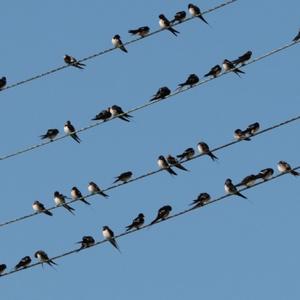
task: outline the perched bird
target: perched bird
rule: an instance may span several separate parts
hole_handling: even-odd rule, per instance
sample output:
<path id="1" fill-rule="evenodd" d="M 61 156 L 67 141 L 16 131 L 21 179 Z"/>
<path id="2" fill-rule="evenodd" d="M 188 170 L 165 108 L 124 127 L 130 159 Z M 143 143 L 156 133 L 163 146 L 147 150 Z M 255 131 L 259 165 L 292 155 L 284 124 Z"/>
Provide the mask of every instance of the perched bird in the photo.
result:
<path id="1" fill-rule="evenodd" d="M 113 117 L 117 117 L 125 121 L 130 122 L 129 118 L 130 118 L 134 117 L 128 114 L 129 113 L 124 113 L 123 109 L 119 106 L 118 105 L 114 105 L 110 107 L 109 110 L 112 116 Z"/>
<path id="2" fill-rule="evenodd" d="M 203 76 L 206 77 L 213 76 L 215 78 L 221 73 L 222 69 L 220 65 L 214 65 L 216 66 L 212 67 L 210 71 Z"/>
<path id="3" fill-rule="evenodd" d="M 71 56 L 66 54 L 64 57 L 64 60 L 66 64 L 73 66 L 80 69 L 84 69 L 84 68 L 86 65 L 82 63 L 77 61 L 77 59 Z"/>
<path id="4" fill-rule="evenodd" d="M 177 12 L 174 16 L 173 20 L 170 21 L 171 25 L 172 24 L 176 22 L 181 23 L 186 17 L 186 12 L 184 11 L 181 11 Z"/>
<path id="5" fill-rule="evenodd" d="M 147 26 L 143 26 L 136 29 L 130 30 L 127 32 L 133 35 L 139 35 L 140 37 L 144 37 L 149 34 L 150 30 L 151 29 Z"/>
<path id="6" fill-rule="evenodd" d="M 71 193 L 71 197 L 73 200 L 77 200 L 77 199 L 88 205 L 92 205 L 87 201 L 85 200 L 82 194 L 79 189 L 75 186 L 73 188 L 72 186 Z"/>
<path id="7" fill-rule="evenodd" d="M 192 87 L 193 86 L 199 82 L 199 77 L 195 74 L 190 74 L 185 82 L 178 84 L 179 89 L 181 89 L 186 86 Z"/>
<path id="8" fill-rule="evenodd" d="M 240 77 L 239 73 L 245 74 L 246 73 L 235 67 L 235 66 L 232 62 L 227 59 L 226 58 L 223 62 L 223 67 L 224 71 L 228 72 L 231 71 L 233 72 Z"/>
<path id="9" fill-rule="evenodd" d="M 65 203 L 65 196 L 61 194 L 57 191 L 55 191 L 54 194 L 54 201 L 57 207 L 58 206 L 62 206 L 66 209 L 71 213 L 74 215 L 74 213 L 75 209 L 70 206 L 69 205 Z"/>
<path id="10" fill-rule="evenodd" d="M 91 236 L 83 236 L 81 241 L 77 242 L 77 244 L 81 244 L 81 247 L 76 251 L 80 251 L 80 250 L 88 248 L 95 244 L 95 241 L 93 237 Z"/>
<path id="11" fill-rule="evenodd" d="M 237 140 L 243 140 L 250 141 L 252 140 L 248 137 L 247 132 L 243 131 L 240 129 L 236 129 L 234 132 L 234 138 Z"/>
<path id="12" fill-rule="evenodd" d="M 119 176 L 115 177 L 117 179 L 112 183 L 118 183 L 116 182 L 120 181 L 124 183 L 128 182 L 132 176 L 134 174 L 130 171 L 126 171 L 128 172 L 121 173 Z"/>
<path id="13" fill-rule="evenodd" d="M 15 270 L 22 268 L 26 268 L 31 262 L 31 260 L 30 256 L 26 256 L 24 257 L 23 257 L 15 267 Z"/>
<path id="14" fill-rule="evenodd" d="M 124 52 L 128 53 L 126 52 L 128 52 L 124 45 L 123 44 L 121 40 L 120 35 L 116 34 L 118 35 L 115 35 L 112 39 L 112 43 L 114 47 L 118 48 Z"/>
<path id="15" fill-rule="evenodd" d="M 67 121 L 64 126 L 64 130 L 65 134 L 69 135 L 78 143 L 82 142 L 81 141 L 79 137 L 78 136 L 75 131 L 76 131 L 74 126 L 72 125 L 70 121 Z"/>
<path id="16" fill-rule="evenodd" d="M 254 123 L 249 125 L 245 131 L 245 133 L 251 135 L 251 136 L 255 134 L 257 132 L 258 132 L 260 128 L 260 124 L 257 122 Z"/>
<path id="17" fill-rule="evenodd" d="M 156 218 L 149 224 L 152 225 L 160 220 L 165 220 L 169 215 L 172 209 L 173 208 L 169 205 L 164 205 L 166 206 L 161 207 L 158 211 Z"/>
<path id="18" fill-rule="evenodd" d="M 228 178 L 225 182 L 225 186 L 224 187 L 227 194 L 231 194 L 239 196 L 245 199 L 247 199 L 247 197 L 246 197 L 239 192 L 236 187 L 232 182 L 232 180 Z"/>
<path id="19" fill-rule="evenodd" d="M 112 115 L 110 111 L 111 110 L 103 110 L 99 113 L 92 119 L 91 120 L 95 121 L 99 121 L 101 120 L 105 122 L 106 121 L 112 117 Z"/>
<path id="20" fill-rule="evenodd" d="M 104 197 L 110 197 L 102 191 L 96 183 L 91 181 L 90 183 L 89 181 L 88 187 L 88 191 L 92 194 L 98 194 L 103 196 Z"/>
<path id="21" fill-rule="evenodd" d="M 159 17 L 159 24 L 161 28 L 169 30 L 170 32 L 176 36 L 180 33 L 180 32 L 171 27 L 171 22 L 162 14 L 160 14 Z"/>
<path id="22" fill-rule="evenodd" d="M 252 174 L 250 175 L 245 177 L 240 183 L 236 185 L 236 187 L 243 186 L 249 187 L 255 184 L 255 182 L 257 178 L 257 176 Z"/>
<path id="23" fill-rule="evenodd" d="M 216 160 L 218 160 L 218 156 L 217 158 L 210 150 L 208 145 L 204 142 L 199 142 L 197 146 L 199 153 L 208 155 L 213 161 Z"/>
<path id="24" fill-rule="evenodd" d="M 279 172 L 284 173 L 290 173 L 295 176 L 299 176 L 300 174 L 300 173 L 299 173 L 291 168 L 291 167 L 287 162 L 283 161 L 279 161 L 277 165 L 277 167 L 279 171 Z"/>
<path id="25" fill-rule="evenodd" d="M 7 82 L 7 80 L 5 76 L 4 75 L 1 79 L 0 77 L 0 90 L 4 88 L 6 86 Z"/>
<path id="26" fill-rule="evenodd" d="M 121 254 L 121 252 L 117 243 L 114 237 L 114 234 L 112 230 L 107 226 L 103 226 L 102 233 L 105 239 L 107 239 Z"/>
<path id="27" fill-rule="evenodd" d="M 172 166 L 177 167 L 177 168 L 185 171 L 190 171 L 184 167 L 176 158 L 170 155 L 169 154 L 166 158 L 168 163 Z"/>
<path id="28" fill-rule="evenodd" d="M 154 97 L 149 100 L 151 101 L 161 99 L 163 99 L 169 95 L 170 95 L 171 91 L 168 87 L 161 87 L 156 93 L 156 94 L 152 96 Z"/>
<path id="29" fill-rule="evenodd" d="M 201 12 L 200 8 L 193 4 L 189 4 L 188 7 L 189 12 L 192 16 L 200 18 L 200 19 L 208 25 L 210 24 L 204 19 L 204 18 L 201 13 Z"/>
<path id="30" fill-rule="evenodd" d="M 239 64 L 243 65 L 242 66 L 250 59 L 252 55 L 252 51 L 248 51 L 242 55 L 238 57 L 238 59 L 232 61 L 232 62 L 235 66 Z"/>
<path id="31" fill-rule="evenodd" d="M 33 210 L 38 213 L 41 213 L 42 212 L 46 214 L 46 215 L 53 216 L 52 212 L 51 212 L 45 208 L 43 204 L 42 203 L 38 201 L 34 201 L 33 205 L 32 206 Z"/>
<path id="32" fill-rule="evenodd" d="M 293 39 L 294 43 L 295 42 L 299 40 L 300 40 L 300 29 L 298 33 Z"/>
<path id="33" fill-rule="evenodd" d="M 43 266 L 43 263 L 47 263 L 49 266 L 53 267 L 53 265 L 57 265 L 54 261 L 49 258 L 45 251 L 41 250 L 40 250 L 36 252 L 35 251 L 34 257 L 38 259 L 42 264 Z"/>
<path id="34" fill-rule="evenodd" d="M 50 139 L 50 141 L 54 141 L 52 140 L 59 134 L 59 130 L 57 129 L 48 129 L 46 133 L 40 136 L 41 139 Z"/>
<path id="35" fill-rule="evenodd" d="M 177 173 L 171 169 L 171 168 L 166 160 L 163 155 L 160 155 L 158 158 L 157 163 L 159 167 L 159 168 L 163 169 L 167 171 L 172 175 L 177 175 Z"/>
<path id="36" fill-rule="evenodd" d="M 177 155 L 177 158 L 181 159 L 179 160 L 181 161 L 185 159 L 188 160 L 192 158 L 195 154 L 195 150 L 192 148 L 188 148 L 181 154 Z"/>
<path id="37" fill-rule="evenodd" d="M 257 179 L 263 179 L 265 181 L 272 177 L 273 173 L 274 175 L 274 170 L 271 168 L 265 168 L 267 169 L 262 169 L 256 176 Z"/>
<path id="38" fill-rule="evenodd" d="M 0 275 L 3 274 L 7 267 L 6 264 L 0 264 Z"/>
<path id="39" fill-rule="evenodd" d="M 132 222 L 130 225 L 126 226 L 126 232 L 129 231 L 134 228 L 136 229 L 140 229 L 140 227 L 142 227 L 144 223 L 144 214 L 142 213 L 140 213 Z"/>
<path id="40" fill-rule="evenodd" d="M 198 199 L 193 200 L 193 202 L 189 205 L 194 205 L 193 209 L 194 208 L 201 207 L 203 206 L 210 201 L 211 198 L 209 194 L 205 192 L 204 193 L 200 193 L 197 198 Z"/>

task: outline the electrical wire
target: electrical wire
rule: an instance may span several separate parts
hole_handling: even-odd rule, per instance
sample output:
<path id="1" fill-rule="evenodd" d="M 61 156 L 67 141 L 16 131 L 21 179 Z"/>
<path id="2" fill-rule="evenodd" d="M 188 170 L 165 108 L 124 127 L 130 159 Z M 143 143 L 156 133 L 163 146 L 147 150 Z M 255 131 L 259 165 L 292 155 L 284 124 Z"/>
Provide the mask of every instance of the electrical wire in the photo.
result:
<path id="1" fill-rule="evenodd" d="M 62 65 L 64 66 L 57 67 L 40 74 L 36 75 L 24 80 L 8 85 L 0 90 L 0 92 L 2 92 L 8 89 L 14 88 L 16 87 L 24 84 L 41 78 L 52 74 L 58 72 L 71 66 L 72 65 Z M 93 54 L 79 60 L 78 61 L 79 63 L 87 61 L 103 55 L 110 52 L 114 51 L 119 48 L 112 47 L 112 48 L 107 49 Z M 162 28 L 152 32 L 145 36 L 146 37 L 141 37 L 133 39 L 127 42 L 123 43 L 125 47 L 126 46 L 134 43 L 159 33 L 164 30 L 166 30 L 166 28 Z M 207 14 L 226 6 L 235 2 L 239 0 L 230 0 L 228 1 L 220 4 L 214 7 L 202 12 L 202 15 Z M 172 28 L 178 25 L 189 21 L 195 18 L 197 18 L 193 16 L 191 16 L 180 22 L 179 22 L 172 24 Z"/>
<path id="2" fill-rule="evenodd" d="M 163 101 L 165 101 L 177 95 L 190 90 L 204 84 L 228 74 L 233 72 L 232 71 L 228 71 L 222 73 L 216 77 L 207 78 L 194 85 L 190 87 L 187 87 L 181 90 L 177 90 L 165 98 L 149 102 L 149 101 L 142 105 L 138 106 L 108 120 L 104 121 L 100 121 L 77 130 L 73 133 L 80 133 L 100 125 L 106 123 L 126 114 L 129 114 L 143 109 L 147 107 Z M 51 140 L 34 145 L 0 157 L 0 161 L 8 159 L 25 153 L 47 145 L 51 144 L 70 136 L 66 134 Z M 250 61 L 239 67 L 242 68 L 248 65 L 259 61 L 277 53 L 293 46 L 300 41 L 295 41 L 275 49 Z"/>
<path id="3" fill-rule="evenodd" d="M 139 229 L 137 229 L 130 231 L 124 232 L 115 236 L 115 240 L 116 239 L 135 233 L 160 223 L 165 222 L 183 215 L 190 213 L 203 207 L 220 201 L 229 197 L 235 196 L 231 194 L 226 194 L 216 198 L 206 203 L 201 207 L 194 207 L 183 210 L 166 218 L 157 222 L 153 224 L 148 224 L 143 226 Z M 273 176 L 267 180 L 258 182 L 251 186 L 240 189 L 239 192 L 251 189 L 262 184 L 272 181 L 282 176 L 286 175 L 291 173 L 280 173 L 274 176 Z M 16 270 L 12 270 L 1 275 L 0 277 L 8 276 L 9 275 L 35 267 L 43 263 L 37 262 L 28 266 L 28 267 Z M 49 259 L 55 260 L 74 254 L 79 252 L 77 247 L 77 249 L 72 250 L 56 256 Z M 105 239 L 97 242 L 93 245 L 87 248 L 80 250 L 80 252 L 99 245 L 109 241 Z M 292 169 L 296 170 L 300 169 L 300 165 Z"/>
<path id="4" fill-rule="evenodd" d="M 115 189 L 133 182 L 138 181 L 147 177 L 149 177 L 162 171 L 166 171 L 163 169 L 157 169 L 157 170 L 149 172 L 129 180 L 125 183 L 115 184 L 101 191 L 105 192 Z M 276 129 L 283 126 L 287 125 L 300 119 L 300 115 L 293 118 L 289 119 L 260 131 L 250 137 L 252 138 Z M 37 212 L 19 217 L 2 223 L 0 223 L 0 228 L 11 224 L 16 223 L 43 213 L 44 212 Z M 210 150 L 212 152 L 216 152 L 220 150 L 231 146 L 238 143 L 243 142 L 243 140 L 234 140 Z M 66 204 L 70 204 L 74 202 L 80 201 L 81 199 L 90 197 L 97 196 L 97 194 L 88 194 L 80 198 L 66 202 Z M 203 156 L 207 154 L 200 154 L 196 155 L 190 159 L 181 161 L 180 163 L 184 164 L 188 162 Z M 61 206 L 54 206 L 49 208 L 45 208 L 50 211 L 63 207 Z"/>

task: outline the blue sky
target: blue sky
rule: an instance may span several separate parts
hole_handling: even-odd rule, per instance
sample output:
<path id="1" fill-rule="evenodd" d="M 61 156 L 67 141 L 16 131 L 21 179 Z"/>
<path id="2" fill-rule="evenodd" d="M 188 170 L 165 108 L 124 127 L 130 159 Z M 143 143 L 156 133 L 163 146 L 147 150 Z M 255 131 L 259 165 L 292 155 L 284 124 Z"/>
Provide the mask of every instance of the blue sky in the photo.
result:
<path id="1" fill-rule="evenodd" d="M 298 254 L 300 249 L 298 238 L 299 218 L 298 179 L 291 176 L 284 177 L 245 192 L 252 203 L 233 197 L 192 213 L 118 240 L 122 251 L 121 255 L 107 243 L 57 261 L 57 270 L 39 267 L 0 278 L 1 293 L 6 300 L 27 299 L 76 299 L 102 297 L 108 299 L 176 299 L 201 297 L 207 299 L 297 299 L 300 295 Z M 2 178 L 2 197 L 1 222 L 30 212 L 33 200 L 39 200 L 47 206 L 53 206 L 53 192 L 57 190 L 67 195 L 75 184 L 85 194 L 88 182 L 92 180 L 107 188 L 122 171 L 132 170 L 136 176 L 157 169 L 156 160 L 159 155 L 177 154 L 203 140 L 213 147 L 229 142 L 235 129 L 257 121 L 265 128 L 299 114 L 298 88 L 299 46 L 295 46 L 248 67 L 241 79 L 231 74 L 136 113 L 131 123 L 115 120 L 81 134 L 82 143 L 78 145 L 71 139 L 66 139 L 32 152 L 1 162 Z M 211 67 L 227 58 L 232 59 L 251 49 L 255 58 L 288 42 L 298 33 L 300 4 L 295 1 L 240 1 L 205 16 L 212 28 L 195 19 L 178 27 L 180 34 L 177 38 L 166 31 L 129 46 L 127 54 L 117 50 L 88 62 L 85 71 L 69 68 L 53 75 L 1 93 L 1 156 L 39 142 L 39 136 L 49 128 L 58 128 L 62 132 L 65 121 L 70 120 L 78 128 L 88 125 L 97 113 L 115 103 L 127 110 L 144 103 L 163 85 L 173 89 L 191 73 L 203 76 Z M 201 192 L 208 192 L 214 197 L 222 195 L 224 181 L 228 176 L 235 181 L 266 167 L 276 167 L 278 160 L 286 160 L 292 165 L 299 165 L 298 122 L 255 138 L 252 142 L 244 142 L 218 152 L 219 161 L 214 163 L 206 156 L 185 165 L 192 172 L 182 172 L 175 178 L 164 172 L 111 191 L 109 199 L 91 198 L 92 208 L 76 202 L 76 217 L 61 209 L 55 210 L 52 218 L 42 215 L 2 228 L 0 234 L 2 243 L 0 260 L 11 268 L 23 257 L 43 248 L 51 257 L 72 249 L 83 235 L 92 235 L 98 240 L 102 239 L 101 227 L 107 225 L 120 234 L 138 213 L 144 212 L 147 223 L 153 219 L 159 207 L 169 203 L 175 212 L 182 210 Z M 158 15 L 162 13 L 171 18 L 176 11 L 186 9 L 188 2 L 178 1 L 120 1 L 43 1 L 29 0 L 25 2 L 14 0 L 2 3 L 1 18 L 2 25 L 1 76 L 6 74 L 9 84 L 62 64 L 65 53 L 80 58 L 110 47 L 112 36 L 119 33 L 124 41 L 129 40 L 128 29 L 146 25 L 158 29 Z M 213 7 L 222 1 L 196 1 L 203 10 Z"/>

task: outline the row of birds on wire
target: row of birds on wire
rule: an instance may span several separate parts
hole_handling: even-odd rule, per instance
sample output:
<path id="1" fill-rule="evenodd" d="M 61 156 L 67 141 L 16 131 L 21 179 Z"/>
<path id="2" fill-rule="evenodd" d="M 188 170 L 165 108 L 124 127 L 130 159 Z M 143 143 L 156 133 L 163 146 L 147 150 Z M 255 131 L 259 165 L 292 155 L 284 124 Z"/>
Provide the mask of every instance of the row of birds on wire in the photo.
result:
<path id="1" fill-rule="evenodd" d="M 133 116 L 123 111 L 121 107 L 117 105 L 113 105 L 105 109 L 100 112 L 93 118 L 90 120 L 97 121 L 102 121 L 104 122 L 112 118 L 119 118 L 124 121 L 129 122 Z M 237 74 L 245 73 L 236 67 L 239 65 L 243 65 L 250 59 L 252 55 L 252 51 L 248 51 L 236 59 L 232 61 L 225 59 L 223 63 L 223 68 L 226 73 L 232 71 Z M 182 89 L 186 87 L 190 88 L 199 83 L 200 79 L 196 74 L 190 74 L 186 80 L 178 85 L 177 91 Z M 64 133 L 71 136 L 78 144 L 81 140 L 76 132 L 75 126 L 70 122 L 72 121 L 67 121 L 64 126 Z M 151 101 L 164 99 L 171 94 L 171 90 L 165 86 L 160 88 L 159 88 L 155 94 L 150 100 Z M 60 131 L 56 128 L 49 128 L 44 135 L 40 135 L 41 139 L 48 139 L 52 142 L 58 135 Z M 210 76 L 217 77 L 222 71 L 221 65 L 216 65 L 206 74 L 203 76 L 206 77 Z"/>
<path id="2" fill-rule="evenodd" d="M 264 168 L 259 173 L 248 175 L 237 184 L 234 184 L 230 178 L 225 180 L 224 189 L 226 194 L 235 195 L 247 199 L 237 188 L 241 186 L 248 188 L 255 184 L 257 180 L 268 181 L 273 175 L 275 171 L 271 168 Z M 172 205 L 164 205 L 159 209 L 155 218 L 146 226 L 150 226 L 160 221 L 168 218 L 172 210 Z M 191 203 L 192 209 L 195 209 L 204 206 L 210 202 L 212 198 L 207 192 L 204 192 L 199 194 L 197 198 Z M 102 235 L 107 240 L 120 252 L 121 252 L 112 229 L 108 225 L 102 227 Z M 144 226 L 145 222 L 145 217 L 143 213 L 139 213 L 137 217 L 133 219 L 131 223 L 125 227 L 127 232 L 131 230 L 137 230 Z M 280 173 L 289 173 L 295 176 L 299 176 L 300 173 L 293 169 L 290 164 L 284 161 L 278 161 L 277 168 Z M 51 259 L 50 259 L 46 252 L 42 250 L 35 251 L 34 257 L 41 263 L 46 263 L 51 266 L 58 265 Z M 80 246 L 77 251 L 93 246 L 95 243 L 95 239 L 91 236 L 83 236 L 81 241 L 77 242 Z M 25 256 L 15 265 L 14 270 L 28 267 L 31 264 L 32 260 L 30 256 Z M 0 275 L 4 273 L 7 268 L 6 264 L 0 264 Z M 46 208 L 43 212 L 47 213 Z"/>
<path id="3" fill-rule="evenodd" d="M 195 156 L 196 152 L 194 148 L 189 147 L 175 157 L 170 154 L 166 156 L 160 155 L 157 160 L 157 163 L 160 169 L 165 170 L 172 175 L 178 175 L 172 168 L 174 167 L 186 171 L 190 171 L 182 165 L 181 161 L 187 161 L 191 159 Z M 91 205 L 85 198 L 82 194 L 80 190 L 75 186 L 70 190 L 71 198 L 69 198 L 63 194 L 58 191 L 54 191 L 54 202 L 56 206 L 61 206 L 68 210 L 70 213 L 74 214 L 75 209 L 66 203 L 66 199 L 74 200 L 78 200 L 88 205 Z M 256 122 L 247 126 L 247 128 L 243 130 L 241 129 L 236 129 L 234 132 L 234 138 L 237 140 L 241 140 L 250 141 L 252 136 L 258 132 L 260 128 L 260 124 Z M 207 155 L 214 161 L 219 159 L 210 149 L 209 145 L 203 141 L 202 141 L 197 144 L 197 148 L 200 154 Z M 88 185 L 88 191 L 90 195 L 94 195 L 98 194 L 106 198 L 109 197 L 94 181 L 90 181 Z M 127 183 L 133 176 L 133 171 L 126 171 L 115 177 L 113 184 L 120 183 Z M 37 213 L 44 213 L 50 216 L 54 214 L 45 208 L 44 204 L 37 200 L 32 204 L 33 210 Z"/>
<path id="4" fill-rule="evenodd" d="M 185 20 L 187 15 L 185 11 L 180 11 L 175 14 L 173 19 L 169 20 L 164 14 L 159 14 L 159 25 L 161 29 L 165 29 L 169 31 L 176 36 L 180 33 L 171 26 L 177 23 L 180 23 Z M 78 60 L 74 57 L 70 55 L 66 54 L 64 58 L 65 63 L 80 69 L 84 69 L 86 65 Z M 200 18 L 203 22 L 209 25 L 202 15 L 201 11 L 199 7 L 193 4 L 188 4 L 188 10 L 191 16 Z M 150 26 L 141 26 L 141 27 L 127 31 L 131 34 L 143 37 L 147 36 L 150 32 Z M 126 53 L 128 52 L 123 43 L 119 34 L 115 34 L 112 39 L 112 43 L 114 47 L 119 49 Z M 0 80 L 0 90 L 6 86 L 7 82 L 7 79 L 4 75 Z"/>

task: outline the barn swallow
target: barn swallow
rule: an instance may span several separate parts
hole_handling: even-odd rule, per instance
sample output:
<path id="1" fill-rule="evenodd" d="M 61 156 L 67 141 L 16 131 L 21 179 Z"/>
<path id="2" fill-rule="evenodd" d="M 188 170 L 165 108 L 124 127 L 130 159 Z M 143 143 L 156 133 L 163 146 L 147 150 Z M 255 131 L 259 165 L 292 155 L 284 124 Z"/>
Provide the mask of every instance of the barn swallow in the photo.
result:
<path id="1" fill-rule="evenodd" d="M 125 114 L 123 110 L 120 106 L 116 105 L 114 105 L 110 107 L 109 110 L 112 116 L 114 117 L 118 116 L 121 119 L 125 121 L 130 122 L 129 118 L 130 118 L 134 117 L 126 113 Z"/>
<path id="2" fill-rule="evenodd" d="M 293 39 L 294 43 L 295 42 L 299 40 L 300 40 L 300 29 L 298 33 Z"/>
<path id="3" fill-rule="evenodd" d="M 81 241 L 77 242 L 77 244 L 81 244 L 81 247 L 76 251 L 80 251 L 80 250 L 88 248 L 95 244 L 95 241 L 93 237 L 91 236 L 83 236 Z"/>
<path id="4" fill-rule="evenodd" d="M 161 28 L 169 30 L 170 32 L 176 36 L 180 33 L 180 32 L 171 27 L 171 22 L 162 14 L 160 14 L 159 17 L 159 24 Z"/>
<path id="5" fill-rule="evenodd" d="M 104 197 L 110 197 L 102 191 L 96 183 L 91 181 L 90 183 L 89 181 L 88 190 L 91 194 L 98 194 L 103 196 Z"/>
<path id="6" fill-rule="evenodd" d="M 216 66 L 212 67 L 210 71 L 203 76 L 206 77 L 213 76 L 215 78 L 221 73 L 222 69 L 220 66 L 221 65 L 214 65 Z"/>
<path id="7" fill-rule="evenodd" d="M 162 207 L 158 210 L 157 217 L 149 224 L 152 225 L 160 220 L 165 220 L 169 215 L 172 209 L 173 208 L 169 205 L 166 205 Z"/>
<path id="8" fill-rule="evenodd" d="M 181 154 L 177 155 L 177 158 L 181 159 L 179 160 L 181 161 L 185 159 L 188 160 L 192 158 L 195 154 L 195 150 L 192 148 L 188 148 Z"/>
<path id="9" fill-rule="evenodd" d="M 120 35 L 116 34 L 118 35 L 115 35 L 112 39 L 112 43 L 114 47 L 118 48 L 124 52 L 126 53 L 128 52 L 124 45 L 123 44 L 121 40 Z"/>
<path id="10" fill-rule="evenodd" d="M 117 243 L 114 237 L 114 234 L 112 230 L 107 226 L 103 226 L 102 233 L 105 239 L 107 239 L 121 254 L 121 252 Z"/>
<path id="11" fill-rule="evenodd" d="M 290 173 L 295 176 L 299 176 L 300 174 L 300 173 L 299 173 L 291 168 L 291 167 L 287 162 L 283 161 L 279 161 L 277 165 L 277 167 L 279 171 L 279 172 L 284 173 Z"/>
<path id="12" fill-rule="evenodd" d="M 66 54 L 64 57 L 64 60 L 66 64 L 73 66 L 80 69 L 84 69 L 84 68 L 86 65 L 82 63 L 77 61 L 77 59 L 71 56 Z"/>
<path id="13" fill-rule="evenodd" d="M 74 215 L 74 213 L 75 209 L 70 206 L 69 205 L 65 203 L 65 196 L 61 194 L 57 191 L 55 191 L 54 194 L 54 201 L 57 207 L 58 206 L 62 206 L 66 209 L 71 213 Z"/>
<path id="14" fill-rule="evenodd" d="M 242 55 L 238 57 L 238 59 L 232 61 L 232 62 L 235 66 L 239 64 L 243 65 L 242 66 L 250 59 L 252 55 L 252 51 L 248 51 Z"/>
<path id="15" fill-rule="evenodd" d="M 46 133 L 40 136 L 41 139 L 50 139 L 48 140 L 53 141 L 54 138 L 59 134 L 59 130 L 57 129 L 48 129 Z"/>
<path id="16" fill-rule="evenodd" d="M 210 150 L 208 145 L 204 142 L 199 142 L 197 146 L 199 153 L 208 155 L 213 161 L 216 160 L 218 160 L 218 156 L 217 158 Z"/>
<path id="17" fill-rule="evenodd" d="M 191 88 L 192 87 L 199 82 L 199 77 L 195 74 L 190 74 L 185 82 L 178 84 L 178 89 L 182 89 L 183 87 L 188 86 Z"/>
<path id="18" fill-rule="evenodd" d="M 197 17 L 199 18 L 208 25 L 210 24 L 204 19 L 204 18 L 201 13 L 201 12 L 200 8 L 195 5 L 191 4 L 189 4 L 188 7 L 189 12 L 193 17 Z"/>
<path id="19" fill-rule="evenodd" d="M 200 193 L 197 198 L 198 199 L 193 200 L 193 202 L 189 205 L 194 205 L 193 209 L 194 208 L 201 207 L 203 206 L 210 201 L 211 198 L 209 194 L 205 192 L 204 193 Z"/>
<path id="20" fill-rule="evenodd" d="M 64 126 L 64 130 L 65 134 L 69 135 L 78 143 L 82 142 L 81 141 L 81 140 L 75 132 L 76 131 L 74 126 L 72 125 L 70 121 L 67 121 Z"/>
<path id="21" fill-rule="evenodd" d="M 130 30 L 127 32 L 133 35 L 139 35 L 140 37 L 144 37 L 149 34 L 150 30 L 151 29 L 147 26 L 143 26 L 136 29 Z"/>
<path id="22" fill-rule="evenodd" d="M 7 267 L 6 264 L 0 264 L 0 275 L 3 274 Z"/>
<path id="23" fill-rule="evenodd" d="M 243 186 L 249 187 L 255 184 L 255 182 L 257 178 L 257 176 L 252 174 L 250 175 L 245 177 L 240 183 L 236 185 L 236 187 Z"/>
<path id="24" fill-rule="evenodd" d="M 111 118 L 112 114 L 111 114 L 110 110 L 103 110 L 99 113 L 92 119 L 91 120 L 95 121 L 99 121 L 101 120 L 105 122 L 106 121 Z"/>
<path id="25" fill-rule="evenodd" d="M 75 186 L 73 188 L 72 186 L 71 193 L 71 197 L 73 200 L 77 200 L 77 199 L 88 205 L 92 205 L 87 201 L 85 200 L 82 194 L 79 189 Z"/>
<path id="26" fill-rule="evenodd" d="M 142 227 L 144 223 L 144 214 L 142 213 L 140 213 L 132 222 L 130 225 L 126 226 L 126 232 L 129 231 L 134 228 L 136 229 L 140 229 L 140 227 Z"/>
<path id="27" fill-rule="evenodd" d="M 172 175 L 176 175 L 178 174 L 174 171 L 173 171 L 164 157 L 165 156 L 160 155 L 158 158 L 157 163 L 160 168 L 163 169 L 167 171 Z"/>
<path id="28" fill-rule="evenodd" d="M 237 68 L 235 66 L 232 62 L 227 59 L 226 58 L 223 62 L 223 67 L 224 71 L 228 72 L 231 71 L 233 72 L 240 77 L 239 73 L 245 74 L 245 72 L 240 70 Z"/>
<path id="29" fill-rule="evenodd" d="M 154 97 L 149 100 L 151 101 L 161 99 L 163 99 L 169 95 L 170 95 L 171 91 L 168 87 L 161 87 L 156 93 L 156 94 L 152 96 Z"/>
<path id="30" fill-rule="evenodd" d="M 53 216 L 52 212 L 51 212 L 45 208 L 43 204 L 42 203 L 38 201 L 34 201 L 33 205 L 32 206 L 33 210 L 38 213 L 41 213 L 42 212 L 46 214 L 46 215 Z"/>
<path id="31" fill-rule="evenodd" d="M 0 90 L 4 88 L 6 86 L 7 82 L 7 80 L 5 76 L 4 75 L 1 79 L 0 77 Z"/>
<path id="32" fill-rule="evenodd" d="M 126 171 L 128 172 L 121 173 L 119 176 L 115 177 L 117 179 L 112 183 L 117 183 L 118 181 L 122 181 L 123 183 L 127 183 L 129 181 L 133 174 L 131 171 Z"/>
<path id="33" fill-rule="evenodd" d="M 257 179 L 263 179 L 265 181 L 272 177 L 273 173 L 274 175 L 274 170 L 271 168 L 265 168 L 267 169 L 262 169 L 256 176 Z"/>
<path id="34" fill-rule="evenodd" d="M 236 187 L 232 182 L 232 180 L 228 178 L 225 182 L 225 186 L 224 187 L 227 194 L 231 194 L 239 196 L 245 199 L 247 199 L 247 197 L 246 197 L 239 192 Z"/>
<path id="35" fill-rule="evenodd" d="M 234 132 L 234 138 L 237 140 L 243 140 L 250 141 L 252 140 L 248 137 L 247 132 L 243 131 L 240 129 L 236 129 Z"/>
<path id="36" fill-rule="evenodd" d="M 185 171 L 190 171 L 184 167 L 176 158 L 170 155 L 169 154 L 166 158 L 168 163 L 172 166 L 177 167 L 177 168 Z"/>
<path id="37" fill-rule="evenodd" d="M 181 11 L 177 12 L 174 16 L 173 20 L 170 21 L 171 25 L 172 24 L 176 22 L 181 23 L 186 17 L 186 12 L 184 11 Z"/>
<path id="38" fill-rule="evenodd" d="M 26 256 L 24 257 L 23 257 L 15 267 L 15 270 L 22 268 L 26 268 L 31 262 L 31 260 L 30 256 Z"/>
<path id="39" fill-rule="evenodd" d="M 53 267 L 53 265 L 57 265 L 58 264 L 54 262 L 54 261 L 50 259 L 45 251 L 41 250 L 35 252 L 34 257 L 38 259 L 42 264 L 43 267 L 43 263 L 47 263 L 49 266 Z"/>

